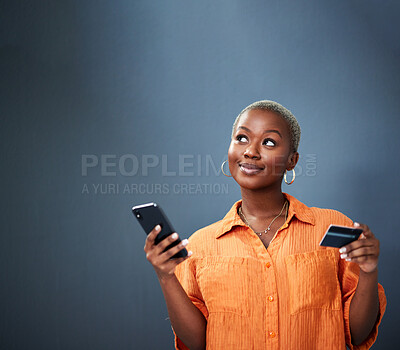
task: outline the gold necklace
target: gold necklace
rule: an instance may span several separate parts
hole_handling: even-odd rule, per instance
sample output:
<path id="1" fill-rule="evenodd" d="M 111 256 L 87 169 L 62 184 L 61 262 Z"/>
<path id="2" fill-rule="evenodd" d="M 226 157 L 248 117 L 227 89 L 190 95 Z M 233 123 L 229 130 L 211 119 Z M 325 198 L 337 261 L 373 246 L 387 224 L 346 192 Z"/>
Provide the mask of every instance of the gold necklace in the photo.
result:
<path id="1" fill-rule="evenodd" d="M 275 217 L 273 219 L 266 229 L 263 231 L 258 232 L 253 229 L 249 223 L 247 219 L 242 211 L 242 206 L 240 206 L 239 211 L 239 215 L 243 216 L 243 218 L 245 222 L 254 232 L 260 236 L 264 233 L 266 234 L 269 230 L 270 231 L 271 226 L 276 219 L 281 215 L 288 202 L 289 201 L 285 200 L 284 204 L 279 214 Z"/>

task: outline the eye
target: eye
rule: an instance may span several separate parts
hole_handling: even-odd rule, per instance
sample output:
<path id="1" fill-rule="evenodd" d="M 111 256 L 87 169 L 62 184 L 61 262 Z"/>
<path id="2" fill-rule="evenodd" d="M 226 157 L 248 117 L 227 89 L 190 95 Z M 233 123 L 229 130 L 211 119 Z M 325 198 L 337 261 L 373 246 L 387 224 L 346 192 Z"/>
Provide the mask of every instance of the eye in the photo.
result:
<path id="1" fill-rule="evenodd" d="M 246 142 L 248 140 L 246 136 L 244 135 L 238 135 L 237 137 L 236 135 L 236 140 L 240 142 Z"/>
<path id="2" fill-rule="evenodd" d="M 269 138 L 268 138 L 264 140 L 263 143 L 264 145 L 269 146 L 275 146 L 276 144 L 277 143 L 273 140 Z"/>

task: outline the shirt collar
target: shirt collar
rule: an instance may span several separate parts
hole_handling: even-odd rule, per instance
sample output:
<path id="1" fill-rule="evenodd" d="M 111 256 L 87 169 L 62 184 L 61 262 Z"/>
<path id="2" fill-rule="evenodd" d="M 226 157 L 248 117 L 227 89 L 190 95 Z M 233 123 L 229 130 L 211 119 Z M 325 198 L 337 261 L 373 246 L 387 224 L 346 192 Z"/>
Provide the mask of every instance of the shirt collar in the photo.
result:
<path id="1" fill-rule="evenodd" d="M 294 197 L 284 192 L 283 194 L 289 202 L 288 223 L 295 216 L 299 220 L 303 222 L 315 225 L 315 218 L 313 213 L 311 209 L 303 203 L 298 200 Z M 220 230 L 217 230 L 216 239 L 227 233 L 235 226 L 247 226 L 242 220 L 237 212 L 242 203 L 242 200 L 239 200 L 233 205 L 229 211 L 221 221 L 221 226 Z"/>

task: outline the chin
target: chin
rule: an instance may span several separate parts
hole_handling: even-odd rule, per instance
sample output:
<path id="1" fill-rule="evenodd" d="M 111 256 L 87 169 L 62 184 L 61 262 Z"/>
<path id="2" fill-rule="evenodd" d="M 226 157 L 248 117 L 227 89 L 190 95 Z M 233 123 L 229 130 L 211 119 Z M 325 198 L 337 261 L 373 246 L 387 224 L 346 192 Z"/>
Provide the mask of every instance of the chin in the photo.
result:
<path id="1" fill-rule="evenodd" d="M 252 176 L 251 178 L 250 176 L 246 178 L 245 179 L 236 177 L 235 180 L 241 188 L 247 189 L 250 190 L 258 190 L 267 187 L 271 184 L 265 183 L 264 179 L 256 178 L 256 176 Z"/>
<path id="2" fill-rule="evenodd" d="M 253 190 L 260 190 L 278 186 L 281 187 L 281 179 L 273 176 L 268 176 L 259 174 L 255 175 L 246 175 L 239 173 L 232 174 L 234 179 L 239 186 L 244 189 Z"/>

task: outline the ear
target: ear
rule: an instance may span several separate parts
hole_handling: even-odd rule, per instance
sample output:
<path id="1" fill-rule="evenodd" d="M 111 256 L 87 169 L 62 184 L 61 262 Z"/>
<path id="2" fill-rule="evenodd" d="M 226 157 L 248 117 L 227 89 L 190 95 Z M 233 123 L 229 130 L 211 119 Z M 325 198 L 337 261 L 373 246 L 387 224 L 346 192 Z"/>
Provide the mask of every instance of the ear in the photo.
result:
<path id="1" fill-rule="evenodd" d="M 294 169 L 299 159 L 299 154 L 298 152 L 294 152 L 289 156 L 287 165 L 286 169 L 290 171 L 290 170 Z"/>

